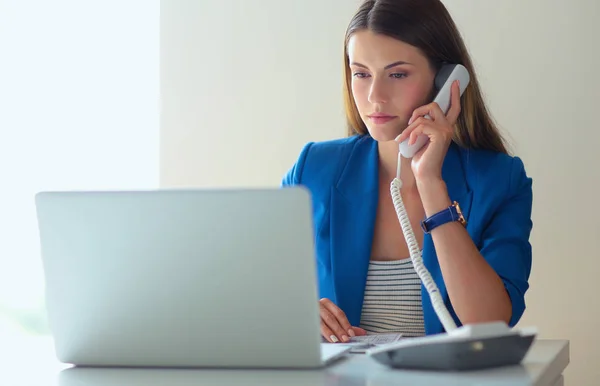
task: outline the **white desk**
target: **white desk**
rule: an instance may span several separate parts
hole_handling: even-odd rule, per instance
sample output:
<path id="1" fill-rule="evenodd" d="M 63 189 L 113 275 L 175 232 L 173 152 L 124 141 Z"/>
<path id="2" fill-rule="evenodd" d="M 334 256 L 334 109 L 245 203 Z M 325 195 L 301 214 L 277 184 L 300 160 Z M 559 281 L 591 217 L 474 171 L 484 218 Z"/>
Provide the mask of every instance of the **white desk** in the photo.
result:
<path id="1" fill-rule="evenodd" d="M 414 371 L 403 371 L 390 369 L 361 354 L 353 354 L 320 371 L 312 370 L 299 371 L 291 370 L 206 370 L 112 369 L 73 368 L 57 362 L 49 345 L 28 352 L 27 347 L 8 358 L 4 352 L 1 358 L 4 365 L 0 370 L 0 385 L 13 386 L 30 385 L 43 386 L 149 386 L 158 385 L 183 386 L 224 385 L 276 385 L 373 386 L 397 384 L 422 385 L 496 385 L 539 385 L 560 386 L 564 384 L 562 374 L 569 362 L 569 342 L 562 340 L 538 340 L 533 345 L 522 365 L 485 371 L 453 373 L 443 372 L 437 373 Z"/>

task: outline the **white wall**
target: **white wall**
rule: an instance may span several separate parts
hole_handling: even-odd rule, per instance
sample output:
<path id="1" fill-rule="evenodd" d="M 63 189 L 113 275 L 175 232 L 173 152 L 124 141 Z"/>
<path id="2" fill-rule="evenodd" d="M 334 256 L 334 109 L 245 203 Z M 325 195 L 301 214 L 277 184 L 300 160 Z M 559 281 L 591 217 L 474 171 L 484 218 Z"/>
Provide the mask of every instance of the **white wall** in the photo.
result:
<path id="1" fill-rule="evenodd" d="M 596 18 L 600 11 L 600 2 L 593 0 L 554 1 L 540 0 L 504 0 L 499 2 L 471 0 L 445 0 L 463 33 L 474 59 L 493 114 L 512 140 L 514 151 L 524 159 L 528 172 L 534 179 L 534 261 L 527 310 L 521 325 L 538 325 L 542 338 L 570 338 L 572 363 L 566 373 L 568 385 L 593 384 L 599 379 L 600 341 L 595 329 L 600 308 L 598 283 L 600 248 L 598 192 L 600 156 L 597 148 L 600 141 L 597 106 L 600 101 L 600 77 L 595 76 L 600 65 L 596 39 L 600 34 Z M 223 2 L 216 0 L 199 2 L 174 0 L 161 4 L 161 59 L 162 95 L 161 182 L 164 187 L 191 186 L 276 185 L 306 141 L 344 136 L 342 115 L 340 59 L 344 30 L 359 0 L 310 0 L 299 2 L 272 0 Z"/>
<path id="2" fill-rule="evenodd" d="M 197 186 L 270 185 L 279 184 L 283 174 L 295 160 L 304 142 L 342 136 L 345 131 L 341 93 L 342 43 L 346 24 L 354 10 L 357 0 L 301 1 L 261 0 L 198 1 L 172 0 L 161 4 L 161 90 L 162 96 L 161 181 L 164 186 Z"/>
<path id="3" fill-rule="evenodd" d="M 43 306 L 44 280 L 40 254 L 34 195 L 42 190 L 157 188 L 159 181 L 158 169 L 159 157 L 159 0 L 113 0 L 98 2 L 85 2 L 74 0 L 0 0 L 0 342 L 0 359 L 4 349 L 13 353 L 14 346 L 2 338 L 17 333 L 48 333 Z"/>

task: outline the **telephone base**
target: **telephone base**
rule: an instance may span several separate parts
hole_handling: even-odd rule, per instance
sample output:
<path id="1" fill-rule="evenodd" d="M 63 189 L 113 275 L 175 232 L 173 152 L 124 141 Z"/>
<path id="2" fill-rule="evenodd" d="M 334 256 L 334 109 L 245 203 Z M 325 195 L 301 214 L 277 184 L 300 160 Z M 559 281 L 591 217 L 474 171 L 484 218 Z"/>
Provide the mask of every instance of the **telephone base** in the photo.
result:
<path id="1" fill-rule="evenodd" d="M 383 345 L 365 352 L 379 363 L 397 369 L 456 371 L 477 370 L 505 366 L 518 365 L 523 359 L 529 350 L 536 336 L 535 332 L 522 332 L 511 330 L 503 323 L 492 323 L 479 326 L 463 326 L 448 334 L 442 334 L 419 338 L 409 338 L 400 342 Z"/>

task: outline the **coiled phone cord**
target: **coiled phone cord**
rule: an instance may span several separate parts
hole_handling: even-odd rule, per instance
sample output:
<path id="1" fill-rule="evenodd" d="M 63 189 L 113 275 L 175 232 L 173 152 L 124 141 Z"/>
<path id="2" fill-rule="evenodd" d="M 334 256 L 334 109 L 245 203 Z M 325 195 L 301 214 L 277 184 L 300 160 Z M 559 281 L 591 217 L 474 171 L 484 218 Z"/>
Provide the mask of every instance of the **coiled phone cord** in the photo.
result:
<path id="1" fill-rule="evenodd" d="M 445 330 L 449 332 L 457 328 L 456 323 L 445 306 L 436 284 L 423 262 L 422 255 L 420 250 L 404 205 L 400 191 L 402 186 L 402 182 L 400 177 L 401 165 L 401 153 L 398 154 L 397 174 L 391 184 L 391 194 L 393 202 L 409 251 L 413 266 L 425 287 L 431 300 L 433 307 Z"/>

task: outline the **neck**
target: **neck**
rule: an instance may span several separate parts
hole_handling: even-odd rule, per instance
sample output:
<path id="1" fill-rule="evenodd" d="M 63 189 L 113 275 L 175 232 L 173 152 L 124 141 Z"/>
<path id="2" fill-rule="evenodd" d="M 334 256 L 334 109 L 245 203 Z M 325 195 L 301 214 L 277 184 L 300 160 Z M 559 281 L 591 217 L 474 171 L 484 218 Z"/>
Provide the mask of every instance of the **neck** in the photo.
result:
<path id="1" fill-rule="evenodd" d="M 396 141 L 378 142 L 380 174 L 379 172 L 380 181 L 387 183 L 391 182 L 396 177 L 398 161 L 398 149 L 399 145 Z M 416 181 L 411 166 L 411 159 L 401 157 L 401 175 L 400 177 L 402 181 L 403 190 L 416 188 Z"/>

